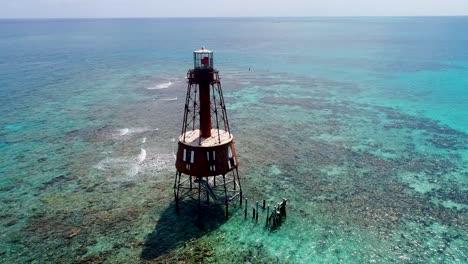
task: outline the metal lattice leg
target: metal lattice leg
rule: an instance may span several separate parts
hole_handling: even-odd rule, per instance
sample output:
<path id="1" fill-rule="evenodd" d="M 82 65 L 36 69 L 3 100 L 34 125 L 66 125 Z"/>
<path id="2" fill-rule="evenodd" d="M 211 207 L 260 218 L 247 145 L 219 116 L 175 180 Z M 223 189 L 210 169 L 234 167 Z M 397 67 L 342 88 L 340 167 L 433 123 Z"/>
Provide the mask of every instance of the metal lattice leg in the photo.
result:
<path id="1" fill-rule="evenodd" d="M 200 222 L 201 220 L 201 180 L 202 179 L 198 178 L 198 218 Z"/>
<path id="2" fill-rule="evenodd" d="M 228 200 L 227 188 L 226 183 L 226 179 L 224 173 L 223 176 L 223 181 L 225 197 L 225 208 L 226 210 L 225 215 L 226 221 L 229 217 Z"/>
<path id="3" fill-rule="evenodd" d="M 175 203 L 176 207 L 176 213 L 179 214 L 179 196 L 180 180 L 181 174 L 180 172 L 176 172 L 176 176 L 174 186 Z"/>

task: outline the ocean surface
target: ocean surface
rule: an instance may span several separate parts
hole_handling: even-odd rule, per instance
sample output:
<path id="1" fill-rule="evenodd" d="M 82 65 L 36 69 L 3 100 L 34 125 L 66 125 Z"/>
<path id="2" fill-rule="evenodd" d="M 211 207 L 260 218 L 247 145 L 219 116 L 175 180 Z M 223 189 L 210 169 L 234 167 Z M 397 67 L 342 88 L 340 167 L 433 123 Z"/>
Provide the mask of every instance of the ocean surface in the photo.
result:
<path id="1" fill-rule="evenodd" d="M 264 18 L 49 20 L 0 20 L 0 263 L 468 263 L 468 17 L 370 18 Z M 271 206 L 284 197 L 289 199 L 287 220 L 275 231 L 264 228 L 265 212 L 261 210 L 259 223 L 244 218 L 243 211 L 235 201 L 230 208 L 230 220 L 221 221 L 222 207 L 207 213 L 205 224 L 197 225 L 191 207 L 176 216 L 173 203 L 174 155 L 182 123 L 187 70 L 193 66 L 192 51 L 202 46 L 214 50 L 214 66 L 219 70 L 232 131 L 235 136 L 244 194 L 251 202 L 266 199 Z"/>

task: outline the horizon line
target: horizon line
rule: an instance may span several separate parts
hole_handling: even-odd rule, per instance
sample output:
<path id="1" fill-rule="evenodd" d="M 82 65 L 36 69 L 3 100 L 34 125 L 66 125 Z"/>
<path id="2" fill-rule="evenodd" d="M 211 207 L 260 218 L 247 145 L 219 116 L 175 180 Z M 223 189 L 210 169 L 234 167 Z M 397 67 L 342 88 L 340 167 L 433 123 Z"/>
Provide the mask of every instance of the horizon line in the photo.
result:
<path id="1" fill-rule="evenodd" d="M 157 17 L 143 16 L 139 17 L 137 16 L 131 17 L 133 16 L 124 17 L 126 16 L 118 17 L 6 17 L 4 18 L 0 17 L 0 20 L 61 20 L 94 19 L 199 19 L 240 18 L 389 18 L 393 17 L 397 18 L 426 17 L 468 17 L 468 14 L 458 15 L 327 15 L 305 16 L 213 16 L 209 17 L 195 16 L 161 16 Z"/>

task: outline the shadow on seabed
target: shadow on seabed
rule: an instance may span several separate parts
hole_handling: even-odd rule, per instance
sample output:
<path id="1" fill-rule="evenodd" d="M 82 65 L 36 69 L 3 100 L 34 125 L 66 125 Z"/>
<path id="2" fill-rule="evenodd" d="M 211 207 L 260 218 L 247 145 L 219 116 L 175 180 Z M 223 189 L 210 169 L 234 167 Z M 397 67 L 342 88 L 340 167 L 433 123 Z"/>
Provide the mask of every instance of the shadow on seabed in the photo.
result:
<path id="1" fill-rule="evenodd" d="M 224 206 L 215 206 L 202 209 L 200 218 L 198 218 L 198 207 L 180 203 L 180 214 L 176 215 L 175 204 L 171 203 L 165 210 L 160 217 L 153 232 L 147 235 L 145 240 L 141 257 L 144 260 L 151 260 L 159 257 L 173 250 L 186 241 L 198 238 L 216 229 L 225 222 L 224 218 L 225 214 Z"/>

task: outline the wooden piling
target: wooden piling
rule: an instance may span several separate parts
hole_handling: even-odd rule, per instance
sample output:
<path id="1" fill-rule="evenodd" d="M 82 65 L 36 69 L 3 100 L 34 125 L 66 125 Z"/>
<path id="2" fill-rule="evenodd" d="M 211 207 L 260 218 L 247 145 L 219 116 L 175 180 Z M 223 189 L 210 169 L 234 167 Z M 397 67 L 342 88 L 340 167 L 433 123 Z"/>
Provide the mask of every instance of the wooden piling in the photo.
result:
<path id="1" fill-rule="evenodd" d="M 245 206 L 244 215 L 244 219 L 248 218 L 247 217 L 247 210 L 248 200 L 249 199 L 245 198 Z"/>
<path id="2" fill-rule="evenodd" d="M 266 225 L 270 224 L 269 223 L 269 204 L 267 207 L 266 221 Z"/>
<path id="3" fill-rule="evenodd" d="M 283 198 L 283 202 L 284 206 L 283 213 L 286 218 L 286 211 L 287 199 Z"/>
<path id="4" fill-rule="evenodd" d="M 263 200 L 263 204 L 262 208 L 264 211 L 266 203 L 266 202 L 264 198 Z"/>
<path id="5" fill-rule="evenodd" d="M 278 203 L 276 214 L 277 214 L 279 219 L 279 223 L 278 224 L 280 225 L 282 220 L 281 215 L 281 203 Z"/>
<path id="6" fill-rule="evenodd" d="M 255 216 L 257 224 L 258 222 L 258 215 L 259 207 L 259 203 L 257 200 L 256 205 L 256 215 Z"/>

